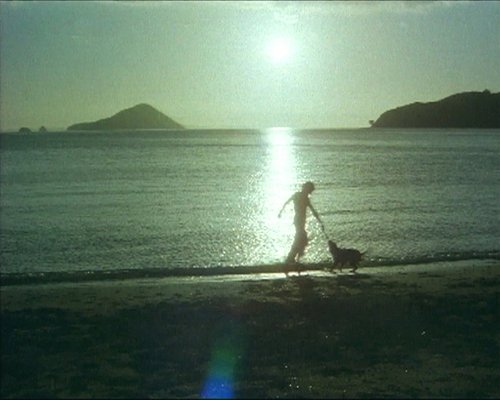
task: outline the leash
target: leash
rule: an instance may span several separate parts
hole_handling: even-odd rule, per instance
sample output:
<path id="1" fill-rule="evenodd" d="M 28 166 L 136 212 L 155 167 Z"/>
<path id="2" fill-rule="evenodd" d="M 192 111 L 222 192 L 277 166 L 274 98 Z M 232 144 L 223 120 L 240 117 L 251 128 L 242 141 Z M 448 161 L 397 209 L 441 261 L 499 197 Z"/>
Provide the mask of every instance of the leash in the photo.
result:
<path id="1" fill-rule="evenodd" d="M 327 241 L 330 240 L 327 234 L 326 233 L 325 228 L 322 222 L 321 225 L 321 229 L 325 237 L 325 238 Z"/>

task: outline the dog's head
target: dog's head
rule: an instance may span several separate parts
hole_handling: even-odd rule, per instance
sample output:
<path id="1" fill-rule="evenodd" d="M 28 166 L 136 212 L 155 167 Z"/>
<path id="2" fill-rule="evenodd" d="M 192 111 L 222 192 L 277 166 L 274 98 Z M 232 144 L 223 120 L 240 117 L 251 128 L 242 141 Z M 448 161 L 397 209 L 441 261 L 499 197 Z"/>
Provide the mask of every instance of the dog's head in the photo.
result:
<path id="1" fill-rule="evenodd" d="M 329 249 L 332 254 L 336 252 L 338 249 L 337 245 L 336 244 L 336 243 L 331 240 L 328 240 L 328 245 Z"/>

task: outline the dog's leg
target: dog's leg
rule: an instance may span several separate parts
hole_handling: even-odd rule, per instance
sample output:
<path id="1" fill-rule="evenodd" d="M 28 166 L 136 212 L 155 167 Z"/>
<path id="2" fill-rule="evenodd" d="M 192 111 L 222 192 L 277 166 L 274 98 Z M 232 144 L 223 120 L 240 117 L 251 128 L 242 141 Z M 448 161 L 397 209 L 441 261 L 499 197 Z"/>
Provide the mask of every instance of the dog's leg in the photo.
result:
<path id="1" fill-rule="evenodd" d="M 331 272 L 336 273 L 336 269 L 338 268 L 338 262 L 336 261 L 335 260 L 331 269 Z"/>
<path id="2" fill-rule="evenodd" d="M 351 264 L 353 268 L 351 271 L 351 272 L 355 273 L 358 268 L 357 263 L 356 261 L 355 263 L 353 263 Z"/>

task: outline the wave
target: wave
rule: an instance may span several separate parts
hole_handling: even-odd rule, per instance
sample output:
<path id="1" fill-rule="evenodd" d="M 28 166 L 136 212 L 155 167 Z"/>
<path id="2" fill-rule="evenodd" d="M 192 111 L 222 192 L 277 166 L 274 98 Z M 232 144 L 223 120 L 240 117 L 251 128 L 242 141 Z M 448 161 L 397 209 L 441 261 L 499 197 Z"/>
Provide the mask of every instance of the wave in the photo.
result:
<path id="1" fill-rule="evenodd" d="M 198 266 L 171 268 L 161 268 L 163 267 L 112 270 L 103 271 L 99 270 L 48 272 L 26 273 L 8 273 L 0 274 L 0 286 L 73 282 L 74 283 L 93 281 L 123 280 L 130 279 L 192 277 L 227 275 L 244 275 L 283 272 L 284 264 L 280 263 L 271 264 L 242 266 L 226 266 L 204 267 Z M 444 262 L 475 261 L 500 261 L 500 250 L 491 251 L 475 251 L 460 253 L 444 253 L 410 257 L 391 258 L 379 257 L 367 258 L 360 263 L 360 268 L 365 268 L 418 265 Z M 322 262 L 300 265 L 303 270 L 315 271 L 327 269 L 333 264 L 330 260 Z"/>
<path id="2" fill-rule="evenodd" d="M 321 213 L 322 216 L 332 216 L 356 214 L 362 214 L 383 213 L 398 212 L 410 210 L 414 211 L 416 207 L 410 206 L 390 206 L 392 207 L 380 208 L 372 208 L 372 207 L 357 209 L 340 209 L 331 211 L 327 210 Z"/>

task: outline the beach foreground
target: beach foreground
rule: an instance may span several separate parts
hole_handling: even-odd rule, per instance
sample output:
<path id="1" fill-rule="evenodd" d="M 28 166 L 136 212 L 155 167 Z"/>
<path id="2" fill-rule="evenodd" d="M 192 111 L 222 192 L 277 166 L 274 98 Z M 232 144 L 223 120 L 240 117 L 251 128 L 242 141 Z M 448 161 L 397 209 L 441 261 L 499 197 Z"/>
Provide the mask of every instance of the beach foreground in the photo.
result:
<path id="1" fill-rule="evenodd" d="M 173 278 L 36 285 L 5 286 L 1 288 L 1 397 L 135 397 L 148 398 L 251 397 L 270 398 L 325 397 L 330 398 L 417 397 L 500 398 L 500 266 L 498 262 L 475 265 L 473 261 L 460 264 L 362 269 L 356 274 L 311 272 L 300 275 L 266 274 L 233 277 Z"/>

